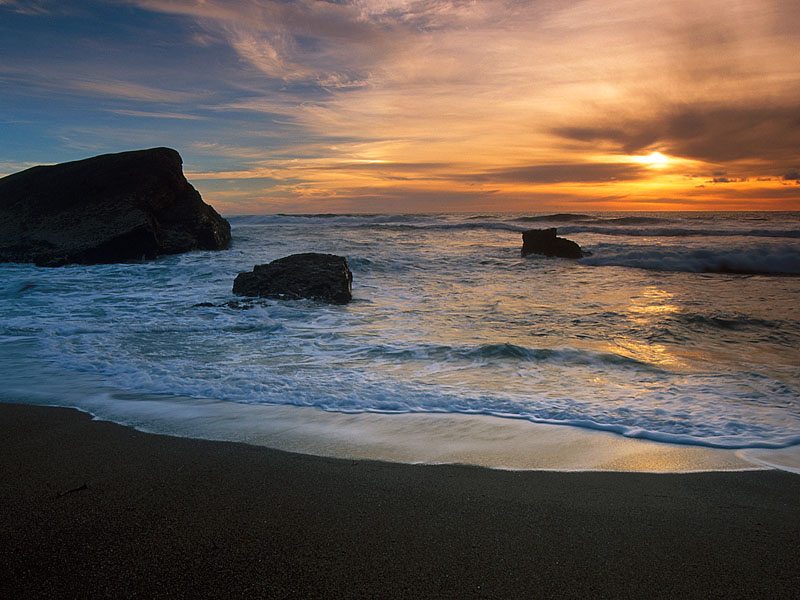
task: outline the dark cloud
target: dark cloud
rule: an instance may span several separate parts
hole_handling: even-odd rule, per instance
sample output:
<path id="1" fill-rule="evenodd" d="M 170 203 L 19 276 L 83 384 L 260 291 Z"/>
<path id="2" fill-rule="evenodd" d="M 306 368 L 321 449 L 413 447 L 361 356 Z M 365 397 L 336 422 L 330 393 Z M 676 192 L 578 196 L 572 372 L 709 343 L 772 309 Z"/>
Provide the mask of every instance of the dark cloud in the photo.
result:
<path id="1" fill-rule="evenodd" d="M 581 197 L 567 192 L 509 191 L 482 188 L 474 190 L 434 190 L 408 185 L 399 184 L 385 187 L 370 186 L 344 187 L 337 189 L 335 196 L 322 200 L 322 204 L 313 210 L 322 212 L 331 209 L 342 211 L 381 212 L 407 212 L 492 211 L 527 211 L 598 210 L 606 203 L 630 199 L 625 195 L 618 195 L 599 197 Z M 678 203 L 676 199 L 667 199 L 666 203 Z"/>
<path id="2" fill-rule="evenodd" d="M 800 209 L 800 187 L 788 184 L 783 186 L 771 187 L 729 186 L 714 186 L 713 191 L 713 197 L 722 200 L 734 200 L 753 203 L 772 200 L 783 201 L 785 207 L 787 201 L 794 201 L 797 206 L 790 210 Z M 689 196 L 697 194 L 707 198 L 709 188 L 707 185 L 704 189 L 695 189 L 686 192 Z M 757 205 L 751 203 L 751 207 Z"/>
<path id="3" fill-rule="evenodd" d="M 651 124 L 632 120 L 618 125 L 608 126 L 565 126 L 556 128 L 551 131 L 555 134 L 566 139 L 587 143 L 609 143 L 629 154 L 635 153 L 651 145 L 659 139 Z"/>
<path id="4" fill-rule="evenodd" d="M 784 174 L 782 177 L 783 180 L 788 181 L 800 181 L 800 169 L 792 169 Z"/>
<path id="5" fill-rule="evenodd" d="M 349 188 L 343 187 L 337 190 L 336 195 L 324 201 L 331 203 L 329 207 L 336 210 L 368 212 L 447 212 L 455 210 L 499 210 L 498 206 L 503 206 L 503 199 L 495 200 L 493 190 L 463 191 L 430 190 L 399 184 L 385 187 L 363 186 Z"/>
<path id="6" fill-rule="evenodd" d="M 708 183 L 739 183 L 748 181 L 747 178 L 742 178 L 720 177 L 715 177 Z"/>
<path id="7" fill-rule="evenodd" d="M 347 162 L 323 166 L 311 165 L 297 169 L 313 172 L 333 171 L 351 173 L 367 174 L 378 179 L 398 181 L 447 181 L 451 179 L 448 173 L 452 172 L 453 166 L 447 163 L 417 162 Z"/>
<path id="8" fill-rule="evenodd" d="M 459 173 L 460 166 L 451 163 L 417 162 L 349 162 L 323 166 L 308 166 L 308 171 L 338 171 L 370 173 L 385 179 L 407 180 L 452 181 L 475 183 L 513 183 L 536 184 L 579 183 L 597 183 L 635 180 L 648 177 L 653 173 L 644 166 L 625 163 L 579 163 L 532 165 L 511 168 L 493 169 L 476 173 Z"/>
<path id="9" fill-rule="evenodd" d="M 601 127 L 587 126 L 567 126 L 554 129 L 555 134 L 568 139 L 588 143 L 601 143 L 613 145 L 621 152 L 629 154 L 640 154 L 655 148 L 666 154 L 717 164 L 723 164 L 736 161 L 756 161 L 773 164 L 773 169 L 781 169 L 800 160 L 800 104 L 789 106 L 682 106 L 663 111 L 650 118 L 608 119 L 614 125 Z"/>
<path id="10" fill-rule="evenodd" d="M 454 179 L 482 182 L 513 183 L 538 183 L 543 184 L 566 183 L 593 183 L 634 180 L 649 176 L 649 172 L 644 166 L 619 163 L 573 163 L 571 164 L 556 164 L 534 165 L 511 168 L 491 170 L 476 174 L 467 174 L 454 177 Z"/>

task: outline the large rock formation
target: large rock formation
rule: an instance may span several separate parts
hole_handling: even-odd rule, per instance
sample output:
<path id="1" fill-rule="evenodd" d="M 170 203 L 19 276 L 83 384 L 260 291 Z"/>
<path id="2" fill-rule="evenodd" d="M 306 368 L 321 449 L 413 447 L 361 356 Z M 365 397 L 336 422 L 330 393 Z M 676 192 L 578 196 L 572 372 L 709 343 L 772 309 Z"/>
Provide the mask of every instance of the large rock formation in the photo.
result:
<path id="1" fill-rule="evenodd" d="M 239 274 L 234 281 L 233 292 L 238 295 L 290 299 L 310 298 L 318 301 L 336 304 L 345 304 L 351 300 L 352 274 L 344 257 L 328 254 L 305 253 L 288 256 L 262 265 L 256 265 L 252 272 L 244 272 Z"/>
<path id="2" fill-rule="evenodd" d="M 522 233 L 523 241 L 523 246 L 521 251 L 522 257 L 532 254 L 537 254 L 554 257 L 575 258 L 580 258 L 586 254 L 577 243 L 567 239 L 558 237 L 556 228 L 548 228 L 550 229 L 533 230 L 529 230 Z"/>
<path id="3" fill-rule="evenodd" d="M 87 264 L 121 262 L 197 250 L 214 250 L 227 248 L 230 242 L 230 225 L 210 206 L 206 204 L 182 173 L 182 159 L 176 151 L 168 148 L 153 149 L 111 154 L 49 166 L 38 166 L 0 179 L 0 262 L 33 262 L 47 267 L 73 263 Z"/>

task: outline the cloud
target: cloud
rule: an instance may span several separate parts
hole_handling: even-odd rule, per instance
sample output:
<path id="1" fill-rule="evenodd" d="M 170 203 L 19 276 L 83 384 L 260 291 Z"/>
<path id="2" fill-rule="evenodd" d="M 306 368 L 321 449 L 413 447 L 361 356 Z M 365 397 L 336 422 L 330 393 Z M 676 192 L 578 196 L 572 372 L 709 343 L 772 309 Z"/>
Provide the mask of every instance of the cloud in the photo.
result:
<path id="1" fill-rule="evenodd" d="M 754 204 L 764 201 L 773 201 L 778 202 L 783 201 L 784 210 L 800 210 L 800 190 L 795 185 L 769 186 L 713 186 L 713 192 L 704 197 L 706 202 L 710 199 L 741 201 L 741 208 L 753 210 Z M 764 206 L 764 210 L 770 210 L 774 207 Z M 708 188 L 705 188 L 707 194 Z"/>
<path id="2" fill-rule="evenodd" d="M 43 15 L 47 15 L 52 12 L 52 8 L 46 5 L 53 3 L 45 1 L 26 0 L 24 3 L 17 0 L 0 0 L 0 8 L 6 7 L 19 14 L 32 16 Z"/>
<path id="3" fill-rule="evenodd" d="M 629 164 L 601 163 L 573 163 L 569 164 L 554 164 L 534 165 L 492 170 L 474 175 L 465 175 L 460 178 L 478 181 L 488 181 L 510 183 L 534 183 L 541 184 L 564 183 L 598 183 L 641 179 L 649 175 L 648 170 L 639 165 Z"/>
<path id="4" fill-rule="evenodd" d="M 81 79 L 64 82 L 65 86 L 75 90 L 85 91 L 96 95 L 148 102 L 175 103 L 183 102 L 197 97 L 195 94 L 180 91 L 168 90 L 151 86 L 127 81 L 113 80 Z"/>
<path id="5" fill-rule="evenodd" d="M 740 178 L 718 177 L 714 177 L 711 181 L 706 183 L 713 183 L 717 184 L 722 183 L 740 183 L 749 181 L 745 178 Z"/>
<path id="6" fill-rule="evenodd" d="M 682 157 L 714 164 L 721 164 L 749 160 L 770 161 L 778 165 L 800 161 L 800 104 L 774 106 L 761 104 L 745 106 L 701 105 L 668 107 L 648 118 L 635 116 L 624 119 L 609 117 L 603 119 L 603 126 L 567 126 L 554 128 L 552 133 L 567 139 L 587 143 L 606 144 L 619 153 L 637 154 L 656 149 L 671 156 Z"/>
<path id="7" fill-rule="evenodd" d="M 251 161 L 263 160 L 269 153 L 263 146 L 246 146 L 226 144 L 206 140 L 202 141 L 195 141 L 190 145 L 192 152 L 214 156 L 223 155 Z"/>
<path id="8" fill-rule="evenodd" d="M 82 94 L 150 103 L 180 103 L 203 98 L 203 94 L 161 88 L 151 85 L 111 78 L 89 77 L 72 77 L 70 73 L 60 73 L 57 68 L 46 65 L 38 69 L 26 69 L 4 66 L 0 66 L 0 81 L 6 81 L 18 93 L 28 88 L 30 94 L 39 96 L 56 93 Z"/>
<path id="9" fill-rule="evenodd" d="M 30 168 L 37 165 L 39 163 L 31 162 L 22 162 L 4 161 L 0 163 L 0 178 L 4 177 L 11 174 Z"/>
<path id="10" fill-rule="evenodd" d="M 268 37 L 256 35 L 252 32 L 241 30 L 230 36 L 230 42 L 237 53 L 263 73 L 269 76 L 287 81 L 306 79 L 313 75 L 314 71 L 285 58 L 289 54 L 285 47 L 288 42 L 277 35 Z"/>
<path id="11" fill-rule="evenodd" d="M 136 110 L 112 109 L 107 109 L 107 112 L 124 116 L 166 119 L 193 120 L 203 120 L 204 117 L 188 114 L 178 113 L 152 112 Z"/>
<path id="12" fill-rule="evenodd" d="M 132 4 L 150 10 L 194 18 L 223 37 L 244 61 L 269 77 L 291 82 L 304 81 L 326 87 L 349 86 L 366 78 L 369 66 L 383 57 L 382 48 L 392 36 L 392 28 L 382 29 L 374 20 L 363 18 L 361 7 L 345 2 L 302 1 L 292 2 L 237 0 L 210 0 L 200 3 L 188 0 L 131 0 Z"/>

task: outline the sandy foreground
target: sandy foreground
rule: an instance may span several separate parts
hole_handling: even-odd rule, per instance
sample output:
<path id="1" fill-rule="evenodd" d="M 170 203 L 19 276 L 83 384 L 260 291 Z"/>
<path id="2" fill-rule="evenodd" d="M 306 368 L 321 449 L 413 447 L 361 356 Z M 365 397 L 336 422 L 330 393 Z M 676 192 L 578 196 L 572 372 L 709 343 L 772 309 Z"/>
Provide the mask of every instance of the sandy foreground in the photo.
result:
<path id="1" fill-rule="evenodd" d="M 148 434 L 91 418 L 73 410 L 0 403 L 0 598 L 653 598 L 800 598 L 800 475 L 774 470 L 670 474 L 595 472 L 506 471 L 467 466 L 417 465 L 314 457 L 236 443 L 205 441 Z"/>

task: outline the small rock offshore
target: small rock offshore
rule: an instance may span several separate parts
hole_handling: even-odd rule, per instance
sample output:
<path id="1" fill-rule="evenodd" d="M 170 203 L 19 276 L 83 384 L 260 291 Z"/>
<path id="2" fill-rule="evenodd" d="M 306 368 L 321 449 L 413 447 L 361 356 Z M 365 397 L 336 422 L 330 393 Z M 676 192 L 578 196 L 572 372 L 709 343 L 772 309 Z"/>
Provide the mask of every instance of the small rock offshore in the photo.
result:
<path id="1" fill-rule="evenodd" d="M 577 259 L 590 254 L 582 250 L 578 244 L 565 238 L 557 237 L 557 228 L 543 229 L 530 230 L 522 232 L 523 244 L 521 255 L 524 257 L 530 254 L 537 254 L 552 257 L 557 257 Z"/>
<path id="2" fill-rule="evenodd" d="M 347 304 L 352 298 L 352 274 L 345 258 L 331 254 L 311 253 L 301 253 L 278 259 L 267 264 L 256 265 L 252 272 L 242 272 L 235 279 L 233 289 L 234 294 L 245 296 L 284 299 L 310 299 L 331 304 Z"/>

